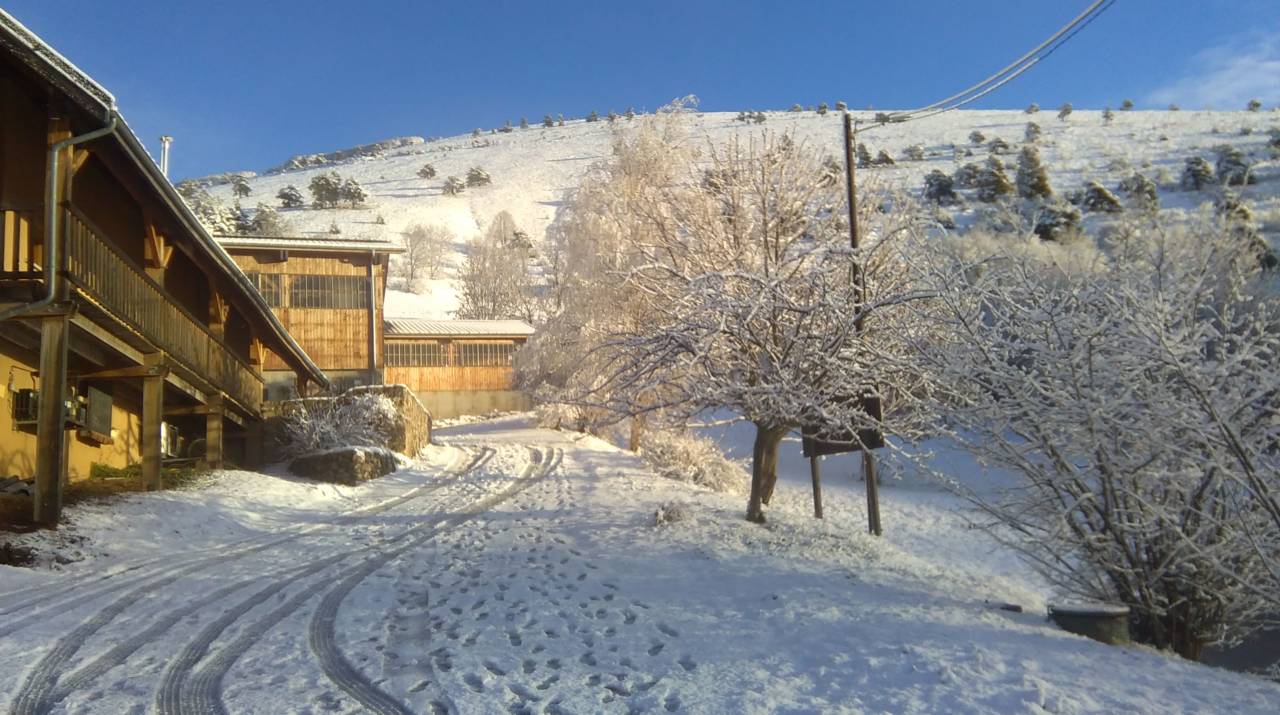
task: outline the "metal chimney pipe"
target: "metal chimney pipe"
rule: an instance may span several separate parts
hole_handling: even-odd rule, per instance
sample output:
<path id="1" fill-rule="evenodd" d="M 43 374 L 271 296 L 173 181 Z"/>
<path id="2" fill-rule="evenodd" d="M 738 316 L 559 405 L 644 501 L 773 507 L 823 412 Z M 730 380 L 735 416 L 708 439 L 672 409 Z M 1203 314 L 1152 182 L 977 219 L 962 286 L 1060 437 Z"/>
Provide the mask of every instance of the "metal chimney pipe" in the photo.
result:
<path id="1" fill-rule="evenodd" d="M 173 137 L 168 135 L 164 135 L 159 138 L 162 145 L 160 163 L 160 168 L 163 175 L 168 179 L 169 167 L 169 162 L 170 146 L 173 141 Z"/>

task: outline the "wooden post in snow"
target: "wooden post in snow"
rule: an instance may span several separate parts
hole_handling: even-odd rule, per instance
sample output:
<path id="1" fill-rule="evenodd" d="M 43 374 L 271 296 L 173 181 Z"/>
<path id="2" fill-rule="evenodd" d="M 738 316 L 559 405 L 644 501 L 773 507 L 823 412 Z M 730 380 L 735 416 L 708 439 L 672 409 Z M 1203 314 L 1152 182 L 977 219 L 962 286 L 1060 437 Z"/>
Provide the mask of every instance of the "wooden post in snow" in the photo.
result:
<path id="1" fill-rule="evenodd" d="M 850 232 L 851 249 L 859 248 L 859 236 L 856 197 L 854 149 L 854 136 L 851 114 L 846 109 L 843 114 L 843 125 L 846 171 L 846 194 Z M 864 444 L 862 451 L 862 464 L 866 487 L 869 532 L 877 536 L 882 534 L 881 528 L 874 452 Z M 851 278 L 855 286 L 857 303 L 855 307 L 855 332 L 859 333 L 863 332 L 863 308 L 866 298 L 866 287 L 862 271 L 855 258 L 851 266 Z"/>

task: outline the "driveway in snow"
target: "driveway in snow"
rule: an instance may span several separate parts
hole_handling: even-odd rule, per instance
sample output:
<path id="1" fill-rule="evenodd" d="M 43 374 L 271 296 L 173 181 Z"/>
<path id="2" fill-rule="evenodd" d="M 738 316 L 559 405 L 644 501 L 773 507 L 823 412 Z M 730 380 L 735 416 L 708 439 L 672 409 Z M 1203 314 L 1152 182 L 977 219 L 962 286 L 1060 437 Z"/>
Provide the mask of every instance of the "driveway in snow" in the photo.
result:
<path id="1" fill-rule="evenodd" d="M 141 495 L 109 509 L 73 510 L 74 527 L 97 544 L 89 559 L 62 572 L 20 575 L 10 568 L 0 572 L 0 709 L 16 712 L 192 713 L 817 712 L 1277 712 L 1280 687 L 1261 679 L 1191 664 L 1140 648 L 1111 648 L 1063 633 L 1044 622 L 1036 582 L 981 557 L 993 549 L 954 512 L 955 501 L 924 488 L 885 488 L 886 540 L 862 536 L 863 515 L 854 485 L 832 484 L 823 523 L 807 516 L 807 494 L 799 485 L 781 484 L 768 527 L 742 522 L 743 496 L 709 493 L 655 477 L 633 456 L 590 437 L 535 429 L 513 418 L 440 430 L 439 442 L 423 465 L 358 488 L 335 488 L 278 477 L 234 473 L 207 490 Z M 686 503 L 687 520 L 655 528 L 653 511 L 673 499 Z M 985 600 L 1024 602 L 1023 615 L 993 609 Z"/>

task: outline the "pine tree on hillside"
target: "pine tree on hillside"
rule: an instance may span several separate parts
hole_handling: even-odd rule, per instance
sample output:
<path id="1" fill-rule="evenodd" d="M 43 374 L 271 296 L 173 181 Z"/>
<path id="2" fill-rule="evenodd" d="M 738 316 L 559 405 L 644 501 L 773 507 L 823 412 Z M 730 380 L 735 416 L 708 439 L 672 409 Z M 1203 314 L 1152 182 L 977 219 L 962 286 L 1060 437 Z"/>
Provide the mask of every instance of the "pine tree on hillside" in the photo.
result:
<path id="1" fill-rule="evenodd" d="M 243 198 L 248 197 L 251 193 L 251 189 L 248 183 L 247 178 L 241 175 L 232 175 L 231 179 L 232 191 L 233 195 L 237 198 Z"/>
<path id="2" fill-rule="evenodd" d="M 968 137 L 971 143 L 975 145 L 980 145 L 986 141 L 985 135 L 980 130 L 973 130 Z"/>
<path id="3" fill-rule="evenodd" d="M 551 128 L 555 126 L 554 120 L 550 114 L 544 114 L 544 117 L 542 121 L 542 126 L 545 128 Z"/>
<path id="4" fill-rule="evenodd" d="M 803 106 L 797 103 L 798 104 L 793 104 L 789 111 L 793 113 L 803 112 Z"/>
<path id="5" fill-rule="evenodd" d="M 1066 102 L 1059 107 L 1058 118 L 1062 121 L 1066 121 L 1069 116 L 1073 112 L 1073 108 L 1071 102 Z"/>
<path id="6" fill-rule="evenodd" d="M 511 120 L 506 120 L 504 126 L 499 129 L 500 132 L 505 133 L 510 133 L 514 131 L 514 127 L 512 125 Z"/>
<path id="7" fill-rule="evenodd" d="M 271 207 L 263 203 L 258 203 L 248 228 L 251 235 L 276 237 L 289 235 L 290 231 L 288 223 Z"/>
<path id="8" fill-rule="evenodd" d="M 1157 187 L 1155 183 L 1140 173 L 1136 173 L 1121 181 L 1118 189 L 1127 196 L 1132 206 L 1139 211 L 1152 212 L 1158 209 L 1159 205 Z"/>
<path id="9" fill-rule="evenodd" d="M 816 113 L 820 115 L 825 115 L 829 109 L 827 103 L 824 101 L 817 106 Z"/>
<path id="10" fill-rule="evenodd" d="M 276 198 L 280 200 L 282 208 L 290 209 L 301 208 L 305 205 L 305 199 L 299 190 L 293 185 L 288 185 L 277 193 Z"/>
<path id="11" fill-rule="evenodd" d="M 1036 220 L 1033 232 L 1044 241 L 1064 241 L 1078 234 L 1081 217 L 1080 211 L 1070 204 L 1058 203 L 1047 203 L 1037 209 Z"/>
<path id="12" fill-rule="evenodd" d="M 1034 122 L 1028 122 L 1025 128 L 1024 135 L 1025 142 L 1036 142 L 1041 138 L 1042 132 L 1040 125 Z"/>
<path id="13" fill-rule="evenodd" d="M 490 184 L 491 179 L 488 173 L 479 167 L 473 167 L 468 170 L 466 177 L 466 183 L 468 187 L 478 187 Z"/>
<path id="14" fill-rule="evenodd" d="M 1129 99 L 1124 99 L 1120 106 L 1121 111 L 1131 111 L 1134 107 L 1134 103 Z"/>
<path id="15" fill-rule="evenodd" d="M 1018 195 L 1024 199 L 1037 200 L 1049 199 L 1053 193 L 1045 170 L 1041 162 L 1038 150 L 1034 145 L 1028 144 L 1023 146 L 1019 155 L 1016 182 Z"/>
<path id="16" fill-rule="evenodd" d="M 608 122 L 612 123 L 619 119 L 620 115 L 611 108 L 607 114 L 607 118 Z"/>
<path id="17" fill-rule="evenodd" d="M 967 163 L 958 168 L 955 173 L 953 178 L 953 182 L 956 187 L 967 189 L 972 189 L 977 187 L 978 183 L 978 178 L 983 170 L 975 163 Z"/>
<path id="18" fill-rule="evenodd" d="M 1250 100 L 1249 101 L 1246 106 L 1246 110 L 1250 112 L 1257 112 L 1261 110 L 1262 104 L 1260 100 L 1255 98 Z"/>
<path id="19" fill-rule="evenodd" d="M 1101 116 L 1105 125 L 1109 125 L 1113 122 L 1114 118 L 1114 113 L 1110 107 L 1106 107 L 1103 112 Z"/>
<path id="20" fill-rule="evenodd" d="M 904 160 L 913 161 L 923 161 L 925 158 L 925 151 L 923 145 L 919 144 L 914 144 L 904 149 L 903 154 Z"/>
<path id="21" fill-rule="evenodd" d="M 309 184 L 309 190 L 312 195 L 313 205 L 317 208 L 336 207 L 340 200 L 340 192 L 342 185 L 342 179 L 335 171 L 314 175 Z"/>
<path id="22" fill-rule="evenodd" d="M 593 123 L 599 121 L 599 116 L 595 109 L 590 111 L 586 118 L 586 122 Z"/>
<path id="23" fill-rule="evenodd" d="M 1213 183 L 1213 168 L 1204 158 L 1197 156 L 1186 159 L 1181 179 L 1181 185 L 1184 189 L 1197 191 L 1205 189 Z"/>
<path id="24" fill-rule="evenodd" d="M 995 137 L 989 141 L 987 145 L 990 153 L 999 155 L 1008 152 L 1009 148 L 1009 144 L 1004 139 L 999 137 Z"/>
<path id="25" fill-rule="evenodd" d="M 1040 106 L 1036 103 L 1032 101 L 1024 111 L 1028 114 L 1035 114 L 1040 110 Z"/>
<path id="26" fill-rule="evenodd" d="M 366 192 L 360 184 L 354 178 L 348 178 L 341 186 L 339 190 L 339 196 L 340 200 L 347 202 L 351 208 L 355 208 L 362 204 L 367 200 L 368 196 Z"/>
<path id="27" fill-rule="evenodd" d="M 526 117 L 521 117 L 520 124 L 520 129 L 528 129 L 529 125 L 528 121 Z"/>
<path id="28" fill-rule="evenodd" d="M 1005 171 L 1003 163 L 995 156 L 989 158 L 977 177 L 976 184 L 976 198 L 985 203 L 993 203 L 1013 193 L 1013 187 Z"/>
<path id="29" fill-rule="evenodd" d="M 1168 107 L 1168 111 L 1180 111 L 1180 107 L 1179 105 L 1175 103 L 1171 103 Z"/>
<path id="30" fill-rule="evenodd" d="M 1089 181 L 1085 188 L 1081 204 L 1085 211 L 1097 213 L 1122 213 L 1123 208 L 1118 198 L 1098 181 Z"/>
<path id="31" fill-rule="evenodd" d="M 927 200 L 937 204 L 944 205 L 956 203 L 958 198 L 954 190 L 954 180 L 942 172 L 935 169 L 925 176 L 923 196 Z"/>
<path id="32" fill-rule="evenodd" d="M 565 118 L 563 114 L 558 114 L 557 121 L 557 126 L 561 127 L 565 126 Z"/>
<path id="33" fill-rule="evenodd" d="M 860 168 L 867 168 L 872 166 L 873 160 L 868 149 L 863 142 L 859 142 L 856 147 L 856 152 L 857 166 Z"/>
<path id="34" fill-rule="evenodd" d="M 433 164 L 427 163 L 417 171 L 417 176 L 424 179 L 431 179 L 436 177 L 437 172 Z"/>
<path id="35" fill-rule="evenodd" d="M 877 156 L 873 162 L 874 165 L 879 166 L 890 166 L 896 163 L 888 153 L 886 150 L 880 150 L 877 155 Z"/>
<path id="36" fill-rule="evenodd" d="M 1257 183 L 1257 177 L 1251 172 L 1251 167 L 1244 154 L 1238 149 L 1232 146 L 1224 144 L 1215 148 L 1217 159 L 1215 168 L 1218 179 L 1222 184 L 1229 186 L 1239 186 Z"/>
<path id="37" fill-rule="evenodd" d="M 461 194 L 465 190 L 466 186 L 462 180 L 455 176 L 450 176 L 445 181 L 442 187 L 442 191 L 445 195 L 454 196 Z"/>
<path id="38" fill-rule="evenodd" d="M 472 136 L 473 138 L 477 138 L 481 136 L 482 130 L 479 128 L 475 128 L 472 132 Z"/>
<path id="39" fill-rule="evenodd" d="M 625 113 L 626 120 L 632 120 L 636 117 L 636 113 L 634 107 L 628 107 Z"/>

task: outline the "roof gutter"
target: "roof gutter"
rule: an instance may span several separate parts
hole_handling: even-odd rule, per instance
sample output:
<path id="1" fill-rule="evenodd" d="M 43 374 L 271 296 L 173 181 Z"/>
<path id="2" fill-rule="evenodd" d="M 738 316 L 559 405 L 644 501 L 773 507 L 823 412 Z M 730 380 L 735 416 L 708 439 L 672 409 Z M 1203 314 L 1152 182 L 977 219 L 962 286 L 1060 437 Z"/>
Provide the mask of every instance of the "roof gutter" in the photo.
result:
<path id="1" fill-rule="evenodd" d="M 45 226 L 43 266 L 44 281 L 46 288 L 45 296 L 33 302 L 0 312 L 0 322 L 43 309 L 53 304 L 60 294 L 62 276 L 58 268 L 61 262 L 60 249 L 60 199 L 58 195 L 61 154 L 68 148 L 115 133 L 119 125 L 118 116 L 112 109 L 105 127 L 57 142 L 49 148 L 44 202 L 45 213 Z"/>

